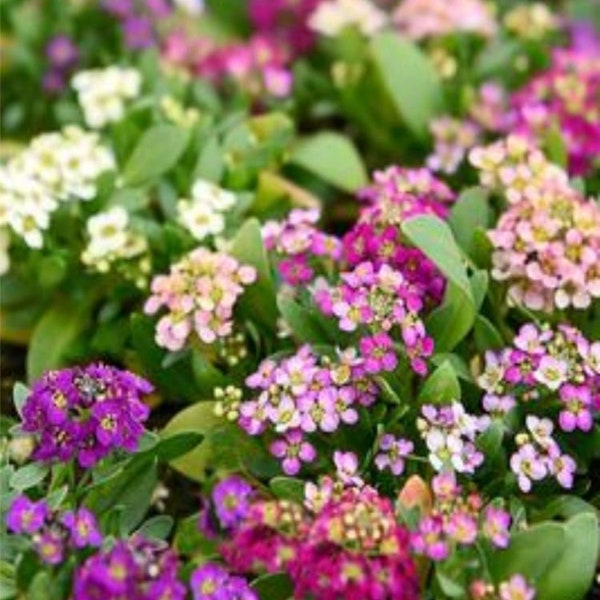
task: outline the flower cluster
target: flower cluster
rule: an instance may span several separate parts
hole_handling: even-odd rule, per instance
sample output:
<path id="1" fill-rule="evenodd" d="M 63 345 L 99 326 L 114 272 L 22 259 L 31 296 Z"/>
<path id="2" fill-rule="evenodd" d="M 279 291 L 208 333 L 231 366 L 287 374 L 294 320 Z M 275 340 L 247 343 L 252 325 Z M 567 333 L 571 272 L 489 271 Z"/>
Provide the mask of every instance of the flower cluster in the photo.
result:
<path id="1" fill-rule="evenodd" d="M 453 546 L 472 546 L 479 539 L 488 539 L 495 548 L 507 548 L 510 540 L 509 528 L 511 521 L 510 513 L 491 503 L 484 508 L 482 498 L 474 492 L 465 497 L 452 472 L 444 472 L 434 477 L 432 483 L 434 495 L 434 504 L 431 512 L 421 518 L 417 528 L 411 535 L 411 546 L 414 551 L 435 561 L 442 561 L 449 557 Z"/>
<path id="2" fill-rule="evenodd" d="M 45 91 L 51 94 L 57 93 L 61 91 L 66 87 L 66 83 L 71 73 L 76 66 L 79 60 L 79 50 L 71 38 L 65 35 L 56 35 L 49 40 L 45 48 L 45 52 L 48 64 L 47 68 L 43 76 L 42 84 Z"/>
<path id="3" fill-rule="evenodd" d="M 191 233 L 195 240 L 201 241 L 210 235 L 216 236 L 222 233 L 225 227 L 225 214 L 236 205 L 236 197 L 234 193 L 219 187 L 206 180 L 199 179 L 194 182 L 191 192 L 192 200 L 184 199 L 180 200 L 177 205 L 177 217 L 180 224 Z"/>
<path id="4" fill-rule="evenodd" d="M 433 340 L 427 334 L 419 313 L 423 307 L 423 303 L 415 287 L 406 282 L 401 273 L 386 265 L 376 268 L 370 261 L 357 265 L 354 270 L 340 274 L 340 284 L 336 287 L 325 284 L 315 291 L 315 301 L 322 312 L 326 315 L 335 317 L 342 331 L 350 332 L 359 331 L 364 328 L 376 334 L 389 333 L 398 328 L 402 338 L 404 351 L 414 371 L 422 375 L 427 371 L 426 359 L 433 353 Z M 373 372 L 393 369 L 395 360 L 389 356 L 396 351 L 388 335 L 364 336 L 359 346 L 363 357 L 370 366 L 369 370 Z"/>
<path id="5" fill-rule="evenodd" d="M 372 36 L 385 26 L 387 22 L 387 16 L 370 0 L 322 0 L 308 19 L 309 28 L 313 31 L 325 36 L 333 37 L 338 35 L 348 28 L 355 27 L 365 36 Z"/>
<path id="6" fill-rule="evenodd" d="M 522 89 L 513 95 L 511 100 L 516 120 L 516 131 L 539 143 L 543 142 L 547 133 L 549 123 L 555 123 L 564 142 L 569 161 L 569 172 L 576 174 L 585 174 L 598 165 L 598 157 L 600 153 L 600 111 L 597 100 L 600 90 L 600 59 L 596 51 L 586 52 L 582 51 L 560 50 L 554 53 L 550 68 L 533 79 Z M 531 30 L 531 25 L 528 21 L 526 29 Z"/>
<path id="7" fill-rule="evenodd" d="M 319 508 L 315 514 L 306 513 L 300 506 L 286 501 L 259 502 L 253 505 L 247 520 L 223 548 L 224 557 L 236 570 L 247 571 L 265 570 L 269 572 L 285 570 L 293 581 L 295 597 L 310 597 L 316 600 L 336 600 L 340 598 L 351 600 L 374 600 L 382 598 L 393 598 L 399 600 L 416 600 L 419 596 L 419 586 L 415 567 L 407 552 L 408 532 L 397 523 L 391 502 L 369 487 L 350 488 L 332 494 Z"/>
<path id="8" fill-rule="evenodd" d="M 414 449 L 414 445 L 412 441 L 405 439 L 396 437 L 389 433 L 381 436 L 378 447 L 378 452 L 375 457 L 374 462 L 377 468 L 381 471 L 389 469 L 393 475 L 399 476 L 404 472 L 405 464 L 405 458 L 411 454 Z"/>
<path id="9" fill-rule="evenodd" d="M 436 303 L 441 300 L 445 286 L 445 280 L 433 263 L 418 249 L 407 245 L 402 235 L 400 227 L 403 222 L 411 217 L 423 214 L 432 214 L 442 218 L 447 216 L 449 206 L 455 198 L 450 189 L 426 169 L 405 169 L 394 166 L 374 173 L 372 185 L 361 191 L 358 197 L 367 203 L 361 210 L 357 223 L 343 238 L 344 258 L 352 267 L 366 260 L 373 261 L 376 266 L 388 265 L 399 271 L 407 281 L 414 285 L 426 303 Z"/>
<path id="10" fill-rule="evenodd" d="M 320 216 L 318 209 L 293 209 L 283 221 L 269 221 L 263 225 L 262 234 L 266 249 L 275 253 L 280 260 L 277 265 L 279 273 L 285 283 L 296 286 L 305 284 L 313 280 L 315 273 L 313 258 L 337 260 L 341 257 L 341 244 L 338 239 L 319 230 L 315 226 Z"/>
<path id="11" fill-rule="evenodd" d="M 542 39 L 550 33 L 556 30 L 559 26 L 559 19 L 546 4 L 539 2 L 535 2 L 531 4 L 521 4 L 516 6 L 507 12 L 503 20 L 503 24 L 508 31 L 517 37 L 523 39 Z"/>
<path id="12" fill-rule="evenodd" d="M 509 113 L 509 98 L 507 92 L 498 84 L 494 82 L 486 82 L 479 87 L 475 92 L 469 104 L 468 110 L 469 118 L 473 120 L 477 125 L 486 131 L 494 133 L 505 132 L 509 129 L 512 124 L 512 118 Z"/>
<path id="13" fill-rule="evenodd" d="M 136 69 L 113 66 L 102 69 L 81 71 L 74 76 L 71 83 L 77 94 L 79 103 L 83 111 L 86 124 L 93 129 L 100 129 L 113 122 L 121 120 L 125 113 L 127 101 L 135 98 L 139 95 L 142 81 L 140 73 Z"/>
<path id="14" fill-rule="evenodd" d="M 82 507 L 75 511 L 69 510 L 59 513 L 52 512 L 45 500 L 31 501 L 26 495 L 19 495 L 12 501 L 6 516 L 7 527 L 13 534 L 24 534 L 31 537 L 34 550 L 42 562 L 51 565 L 60 564 L 64 559 L 66 549 L 77 550 L 100 546 L 102 539 L 94 514 Z"/>
<path id="15" fill-rule="evenodd" d="M 82 262 L 101 273 L 106 273 L 114 267 L 123 266 L 123 272 L 133 278 L 140 287 L 144 285 L 146 276 L 150 270 L 150 263 L 147 254 L 148 246 L 146 238 L 131 229 L 129 219 L 129 214 L 124 208 L 117 206 L 103 212 L 98 213 L 88 219 L 86 227 L 89 238 L 88 243 L 81 256 Z M 135 266 L 131 264 L 133 258 L 138 259 Z"/>
<path id="16" fill-rule="evenodd" d="M 469 588 L 470 596 L 473 600 L 489 600 L 493 599 L 504 600 L 534 600 L 536 593 L 534 588 L 528 584 L 527 580 L 520 574 L 515 574 L 509 579 L 500 583 L 497 588 L 494 585 L 483 580 L 477 580 L 473 581 Z"/>
<path id="17" fill-rule="evenodd" d="M 240 264 L 237 260 L 225 253 L 212 252 L 204 248 L 197 248 L 173 265 L 168 275 L 159 275 L 154 278 L 151 285 L 152 294 L 146 302 L 144 309 L 147 314 L 154 314 L 164 307 L 169 312 L 159 319 L 156 331 L 156 343 L 172 351 L 182 350 L 193 330 L 203 343 L 210 344 L 231 334 L 233 330 L 233 310 L 238 299 L 244 290 L 244 286 L 252 284 L 256 279 L 256 272 L 253 267 Z"/>
<path id="18" fill-rule="evenodd" d="M 479 139 L 480 130 L 476 124 L 468 120 L 462 120 L 444 116 L 433 120 L 430 124 L 430 129 L 435 142 L 433 152 L 427 159 L 427 166 L 433 171 L 438 171 L 448 174 L 452 174 L 456 172 L 463 161 L 468 151 L 476 145 Z"/>
<path id="19" fill-rule="evenodd" d="M 378 388 L 367 378 L 363 361 L 350 352 L 340 353 L 336 360 L 324 356 L 318 357 L 309 346 L 303 346 L 294 355 L 284 359 L 278 363 L 270 359 L 263 361 L 256 372 L 246 380 L 247 387 L 257 391 L 257 396 L 241 403 L 239 424 L 249 435 L 259 435 L 269 428 L 285 436 L 275 440 L 271 445 L 271 452 L 282 461 L 283 470 L 290 475 L 298 473 L 303 462 L 312 462 L 316 457 L 316 450 L 306 439 L 306 435 L 318 431 L 331 434 L 344 424 L 351 425 L 358 421 L 357 407 L 372 405 Z"/>
<path id="20" fill-rule="evenodd" d="M 445 0 L 403 0 L 395 11 L 393 16 L 394 22 L 402 33 L 415 40 L 420 40 L 425 38 L 446 36 L 455 33 L 470 33 L 485 37 L 491 37 L 497 32 L 497 24 L 488 5 L 481 0 L 459 0 L 449 3 Z"/>
<path id="21" fill-rule="evenodd" d="M 258 595 L 248 584 L 244 578 L 230 575 L 226 570 L 217 564 L 208 562 L 204 564 L 193 572 L 191 576 L 190 583 L 194 600 L 258 600 Z"/>
<path id="22" fill-rule="evenodd" d="M 61 202 L 72 200 L 92 200 L 96 194 L 96 180 L 101 173 L 114 168 L 114 158 L 111 152 L 100 144 L 98 136 L 70 125 L 61 132 L 43 134 L 33 139 L 29 146 L 0 170 L 0 228 L 7 226 L 31 248 L 43 247 L 43 232 L 49 228 L 51 215 L 59 208 Z"/>
<path id="23" fill-rule="evenodd" d="M 37 446 L 33 456 L 36 460 L 65 462 L 75 457 L 83 468 L 90 468 L 114 449 L 134 451 L 143 432 L 142 424 L 148 417 L 149 411 L 141 398 L 152 391 L 152 387 L 148 382 L 132 373 L 102 364 L 92 364 L 85 367 L 77 367 L 48 372 L 34 383 L 22 409 L 22 431 L 37 435 Z"/>
<path id="24" fill-rule="evenodd" d="M 514 346 L 495 353 L 487 352 L 484 371 L 477 381 L 485 391 L 483 406 L 490 413 L 502 417 L 516 405 L 531 406 L 532 411 L 542 409 L 555 418 L 561 431 L 568 433 L 578 430 L 584 432 L 591 431 L 595 417 L 600 409 L 600 342 L 591 343 L 575 328 L 561 324 L 556 329 L 542 328 L 532 324 L 525 324 L 514 339 Z M 529 415 L 525 420 L 529 433 L 516 435 L 516 440 L 519 450 L 511 459 L 511 467 L 518 477 L 521 490 L 528 491 L 531 487 L 531 480 L 538 480 L 552 474 L 563 487 L 571 487 L 576 466 L 573 460 L 561 451 L 559 446 L 551 436 L 554 426 L 552 421 Z"/>
<path id="25" fill-rule="evenodd" d="M 421 410 L 422 418 L 417 418 L 417 427 L 429 451 L 429 461 L 436 471 L 453 470 L 460 473 L 467 473 L 472 474 L 483 463 L 484 457 L 483 453 L 478 450 L 474 442 L 478 434 L 484 431 L 489 426 L 490 420 L 488 416 L 478 417 L 468 414 L 461 403 L 455 401 L 448 405 L 442 406 L 424 405 Z"/>
<path id="26" fill-rule="evenodd" d="M 186 596 L 186 588 L 178 579 L 179 561 L 171 549 L 163 542 L 149 540 L 137 534 L 127 540 L 120 540 L 109 548 L 104 548 L 90 557 L 75 571 L 73 587 L 73 597 L 79 600 L 93 600 L 99 598 L 106 600 L 119 600 L 125 598 L 129 600 L 153 600 L 157 598 L 168 598 L 172 600 L 183 600 Z"/>

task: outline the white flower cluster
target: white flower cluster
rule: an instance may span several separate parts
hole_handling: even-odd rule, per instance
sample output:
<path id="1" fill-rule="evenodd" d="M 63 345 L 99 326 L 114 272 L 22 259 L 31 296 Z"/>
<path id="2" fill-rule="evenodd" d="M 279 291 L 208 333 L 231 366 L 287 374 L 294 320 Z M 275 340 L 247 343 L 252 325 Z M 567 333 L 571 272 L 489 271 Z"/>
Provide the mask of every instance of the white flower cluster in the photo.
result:
<path id="1" fill-rule="evenodd" d="M 198 241 L 205 239 L 208 235 L 219 235 L 225 229 L 225 212 L 233 207 L 236 202 L 236 197 L 233 192 L 223 189 L 208 181 L 199 179 L 195 182 L 192 188 L 192 199 L 183 199 L 178 202 L 177 209 L 179 223 Z"/>
<path id="2" fill-rule="evenodd" d="M 136 69 L 111 66 L 107 68 L 82 71 L 76 74 L 72 80 L 72 87 L 76 90 L 79 103 L 83 111 L 86 123 L 90 128 L 99 129 L 112 122 L 120 120 L 125 113 L 126 101 L 135 98 L 139 95 L 142 81 L 141 75 Z"/>
<path id="3" fill-rule="evenodd" d="M 148 247 L 145 238 L 130 229 L 129 215 L 123 207 L 117 206 L 103 212 L 98 213 L 87 220 L 87 232 L 90 238 L 87 246 L 83 252 L 81 258 L 83 263 L 103 273 L 108 272 L 115 262 L 122 260 L 127 260 L 145 255 Z M 150 265 L 144 259 L 140 264 L 142 271 L 147 271 Z"/>
<path id="4" fill-rule="evenodd" d="M 368 0 L 328 0 L 319 4 L 309 18 L 308 25 L 314 31 L 323 35 L 333 37 L 338 36 L 345 28 L 355 27 L 366 36 L 371 36 L 384 27 L 387 22 L 387 16 L 383 12 Z"/>
<path id="5" fill-rule="evenodd" d="M 92 200 L 96 194 L 96 180 L 99 175 L 115 166 L 114 157 L 109 149 L 101 145 L 97 134 L 84 131 L 78 127 L 70 126 L 61 131 L 37 136 L 26 149 L 0 169 L 0 228 L 7 226 L 31 248 L 43 247 L 43 231 L 49 228 L 51 214 L 59 207 L 60 203 L 72 200 Z"/>

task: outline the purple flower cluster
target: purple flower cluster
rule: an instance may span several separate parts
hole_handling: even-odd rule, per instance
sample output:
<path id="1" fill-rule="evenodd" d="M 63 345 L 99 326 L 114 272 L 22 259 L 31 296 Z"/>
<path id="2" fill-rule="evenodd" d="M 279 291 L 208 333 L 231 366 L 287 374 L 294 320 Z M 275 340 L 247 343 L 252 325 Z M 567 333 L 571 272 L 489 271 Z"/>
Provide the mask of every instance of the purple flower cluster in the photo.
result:
<path id="1" fill-rule="evenodd" d="M 235 475 L 226 478 L 217 483 L 213 489 L 211 496 L 213 503 L 216 515 L 223 529 L 235 529 L 247 515 L 249 509 L 251 496 L 253 495 L 253 489 L 245 480 Z"/>
<path id="2" fill-rule="evenodd" d="M 442 218 L 447 217 L 449 205 L 454 201 L 454 193 L 427 169 L 404 169 L 392 165 L 385 170 L 375 172 L 373 184 L 360 192 L 359 198 L 367 203 L 362 207 L 357 223 L 343 238 L 344 259 L 353 267 L 365 261 L 372 261 L 375 266 L 388 265 L 399 271 L 407 281 L 414 285 L 426 302 L 438 303 L 442 297 L 446 281 L 432 262 L 428 260 L 420 250 L 409 246 L 403 238 L 400 228 L 402 222 L 411 217 L 424 214 L 432 214 Z"/>
<path id="3" fill-rule="evenodd" d="M 79 50 L 72 40 L 67 35 L 56 35 L 50 39 L 46 46 L 45 51 L 48 64 L 47 69 L 43 76 L 43 87 L 45 91 L 51 94 L 57 93 L 64 90 L 71 74 L 78 64 L 79 58 Z"/>
<path id="4" fill-rule="evenodd" d="M 45 500 L 31 501 L 26 495 L 19 495 L 12 501 L 6 516 L 7 529 L 16 534 L 26 534 L 31 536 L 33 547 L 41 561 L 52 566 L 63 561 L 66 549 L 77 550 L 100 546 L 102 539 L 95 517 L 90 511 L 82 507 L 75 511 L 69 510 L 60 514 L 52 512 Z"/>
<path id="5" fill-rule="evenodd" d="M 498 352 L 487 352 L 484 371 L 477 381 L 485 391 L 483 402 L 484 409 L 496 416 L 502 417 L 518 404 L 552 417 L 562 431 L 568 433 L 575 431 L 590 432 L 600 409 L 600 342 L 589 342 L 575 327 L 560 325 L 554 329 L 526 323 L 520 330 L 511 347 Z M 518 450 L 511 458 L 511 467 L 517 476 L 521 490 L 530 491 L 532 481 L 540 480 L 553 475 L 563 487 L 571 487 L 576 466 L 572 458 L 562 453 L 556 441 L 551 436 L 554 426 L 553 420 L 530 415 L 525 419 L 529 432 L 516 435 Z"/>
<path id="6" fill-rule="evenodd" d="M 427 371 L 426 359 L 433 353 L 433 340 L 428 336 L 419 313 L 423 308 L 423 301 L 417 289 L 405 279 L 402 273 L 385 264 L 379 267 L 370 262 L 359 263 L 351 272 L 345 272 L 340 275 L 340 285 L 331 288 L 326 284 L 317 289 L 314 296 L 318 306 L 325 315 L 336 317 L 341 331 L 352 332 L 366 328 L 376 334 L 363 339 L 359 346 L 363 357 L 371 372 L 391 370 L 396 366 L 392 355 L 395 351 L 389 336 L 380 333 L 391 333 L 398 327 L 403 343 L 403 349 L 414 371 L 423 376 Z"/>
<path id="7" fill-rule="evenodd" d="M 164 19 L 170 15 L 173 9 L 168 0 L 146 0 L 138 4 L 131 0 L 102 0 L 101 5 L 105 11 L 120 21 L 121 28 L 126 45 L 131 49 L 139 50 L 154 46 L 157 42 L 156 26 L 160 20 Z"/>
<path id="8" fill-rule="evenodd" d="M 421 410 L 422 418 L 417 419 L 417 426 L 429 451 L 429 461 L 436 471 L 451 469 L 457 472 L 471 474 L 484 462 L 484 454 L 477 449 L 475 442 L 477 435 L 489 427 L 490 418 L 486 416 L 478 417 L 468 414 L 461 403 L 455 401 L 445 406 L 424 405 Z"/>
<path id="9" fill-rule="evenodd" d="M 414 445 L 412 441 L 401 438 L 397 438 L 391 434 L 384 434 L 379 441 L 378 452 L 374 460 L 376 467 L 381 471 L 389 469 L 393 475 L 399 476 L 404 472 L 405 464 L 405 458 L 412 453 L 414 449 Z"/>
<path id="10" fill-rule="evenodd" d="M 175 554 L 164 542 L 147 540 L 142 535 L 135 535 L 130 539 L 117 541 L 112 547 L 102 549 L 87 559 L 75 572 L 73 588 L 73 598 L 80 600 L 124 600 L 153 600 L 165 598 L 172 600 L 183 600 L 186 596 L 186 588 L 178 579 L 179 563 Z"/>
<path id="11" fill-rule="evenodd" d="M 335 237 L 318 230 L 315 226 L 319 219 L 321 212 L 317 209 L 293 209 L 283 221 L 269 221 L 263 226 L 262 233 L 266 249 L 275 253 L 280 259 L 278 263 L 278 271 L 284 282 L 291 285 L 303 285 L 313 280 L 315 274 L 314 258 L 337 260 L 341 257 L 341 242 Z"/>
<path id="12" fill-rule="evenodd" d="M 550 68 L 533 79 L 521 90 L 512 96 L 512 102 L 515 118 L 516 131 L 538 141 L 543 140 L 547 132 L 548 123 L 556 123 L 564 141 L 568 155 L 570 172 L 578 175 L 585 174 L 598 165 L 598 157 L 600 153 L 600 112 L 598 108 L 598 97 L 600 93 L 600 58 L 596 49 L 586 50 L 555 50 Z"/>
<path id="13" fill-rule="evenodd" d="M 258 595 L 253 589 L 249 587 L 248 582 L 242 577 L 230 575 L 225 569 L 215 563 L 208 562 L 199 567 L 192 573 L 190 583 L 194 600 L 258 600 Z"/>
<path id="14" fill-rule="evenodd" d="M 454 546 L 472 546 L 480 539 L 488 539 L 495 548 L 507 548 L 510 540 L 509 528 L 511 521 L 510 514 L 500 507 L 490 504 L 483 508 L 482 498 L 474 493 L 464 496 L 453 472 L 444 472 L 433 478 L 432 487 L 434 494 L 434 505 L 432 511 L 421 519 L 417 528 L 411 535 L 411 546 L 414 551 L 435 561 L 442 561 L 449 557 Z"/>
<path id="15" fill-rule="evenodd" d="M 306 439 L 306 435 L 318 431 L 331 434 L 344 424 L 351 425 L 358 421 L 357 406 L 369 406 L 375 401 L 377 389 L 367 376 L 364 362 L 351 352 L 341 352 L 335 360 L 324 356 L 318 357 L 309 345 L 304 345 L 293 355 L 278 362 L 268 359 L 262 362 L 257 371 L 245 380 L 248 387 L 256 391 L 256 397 L 241 403 L 239 424 L 249 435 L 258 435 L 269 429 L 284 435 L 272 443 L 271 452 L 282 461 L 284 471 L 291 476 L 299 472 L 302 462 L 312 462 L 316 457 L 316 450 Z"/>
<path id="16" fill-rule="evenodd" d="M 132 373 L 102 364 L 92 364 L 85 367 L 77 367 L 48 372 L 35 382 L 22 410 L 22 430 L 38 437 L 34 458 L 43 461 L 67 461 L 77 457 L 79 465 L 85 468 L 91 467 L 114 450 L 121 449 L 131 452 L 135 450 L 144 430 L 142 424 L 149 416 L 149 409 L 142 401 L 142 397 L 152 391 L 152 384 Z"/>

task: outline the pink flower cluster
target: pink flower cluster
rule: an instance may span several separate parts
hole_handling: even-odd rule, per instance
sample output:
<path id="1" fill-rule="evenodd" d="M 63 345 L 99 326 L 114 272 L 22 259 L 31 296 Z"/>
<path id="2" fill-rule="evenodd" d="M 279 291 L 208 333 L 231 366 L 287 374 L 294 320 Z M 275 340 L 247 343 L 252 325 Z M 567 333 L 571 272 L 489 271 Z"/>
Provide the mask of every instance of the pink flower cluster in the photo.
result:
<path id="1" fill-rule="evenodd" d="M 366 207 L 362 208 L 357 223 L 343 238 L 344 259 L 352 266 L 368 260 L 378 266 L 386 264 L 400 271 L 406 280 L 414 285 L 427 303 L 437 303 L 441 300 L 446 282 L 433 263 L 427 259 L 421 251 L 406 244 L 400 229 L 402 222 L 413 216 L 424 214 L 433 214 L 441 218 L 447 217 L 449 205 L 454 201 L 454 194 L 444 183 L 432 175 L 428 169 L 404 169 L 392 165 L 383 171 L 374 172 L 373 184 L 360 192 L 359 198 L 366 202 Z"/>
<path id="2" fill-rule="evenodd" d="M 278 363 L 271 359 L 264 360 L 257 371 L 246 380 L 248 387 L 256 391 L 256 397 L 241 403 L 239 424 L 249 435 L 258 435 L 270 429 L 283 436 L 275 440 L 270 447 L 272 454 L 281 460 L 284 472 L 291 476 L 298 473 L 303 463 L 312 462 L 316 457 L 316 451 L 305 435 L 317 432 L 332 433 L 342 426 L 355 424 L 359 417 L 357 410 L 358 406 L 370 406 L 376 399 L 377 387 L 369 380 L 363 361 L 351 352 L 342 352 L 335 360 L 324 356 L 320 357 L 306 344 L 294 354 Z"/>
<path id="3" fill-rule="evenodd" d="M 370 262 L 358 264 L 351 272 L 345 272 L 340 275 L 340 285 L 331 287 L 325 284 L 315 291 L 314 300 L 325 315 L 336 317 L 341 330 L 348 332 L 360 331 L 366 328 L 376 335 L 363 337 L 359 345 L 369 371 L 376 372 L 393 369 L 395 365 L 394 353 L 395 348 L 388 334 L 398 328 L 402 338 L 404 351 L 413 370 L 423 376 L 427 370 L 426 360 L 433 352 L 433 340 L 427 334 L 423 323 L 419 314 L 423 307 L 422 299 L 414 287 L 406 281 L 402 274 L 385 264 L 378 268 Z"/>
<path id="4" fill-rule="evenodd" d="M 477 89 L 469 105 L 468 112 L 470 118 L 480 127 L 486 131 L 498 133 L 507 131 L 512 124 L 512 118 L 509 112 L 509 100 L 507 92 L 498 84 L 494 82 L 486 82 Z"/>
<path id="5" fill-rule="evenodd" d="M 600 410 L 600 342 L 591 343 L 575 328 L 564 324 L 554 329 L 525 324 L 514 339 L 514 346 L 495 353 L 487 352 L 484 371 L 477 381 L 485 391 L 483 405 L 486 410 L 496 416 L 502 417 L 518 404 L 531 406 L 532 411 L 543 411 L 554 419 L 562 431 L 569 433 L 576 430 L 587 432 L 592 430 L 595 418 Z M 518 451 L 511 459 L 511 466 L 518 478 L 521 489 L 528 492 L 531 487 L 531 480 L 540 480 L 552 474 L 563 487 L 571 487 L 576 466 L 570 457 L 562 453 L 559 446 L 551 436 L 554 426 L 550 419 L 541 419 L 529 414 L 525 422 L 530 433 L 516 435 Z"/>
<path id="6" fill-rule="evenodd" d="M 456 172 L 463 161 L 468 151 L 478 143 L 480 135 L 480 128 L 473 121 L 456 119 L 449 116 L 444 116 L 433 120 L 430 124 L 430 130 L 434 139 L 434 149 L 427 159 L 427 166 L 433 171 L 437 171 L 447 174 L 452 174 Z"/>
<path id="7" fill-rule="evenodd" d="M 246 41 L 234 43 L 221 47 L 217 46 L 210 39 L 199 37 L 190 37 L 181 32 L 175 32 L 166 39 L 162 53 L 163 58 L 169 63 L 182 67 L 201 77 L 205 77 L 219 85 L 232 82 L 241 88 L 246 94 L 255 99 L 265 95 L 277 98 L 286 97 L 292 92 L 293 78 L 289 65 L 290 57 L 286 48 L 273 38 L 257 34 Z"/>
<path id="8" fill-rule="evenodd" d="M 320 216 L 320 211 L 316 209 L 293 209 L 283 221 L 269 221 L 263 225 L 262 233 L 266 249 L 277 254 L 280 259 L 278 263 L 278 272 L 285 283 L 296 286 L 305 284 L 313 280 L 315 273 L 314 258 L 324 259 L 339 260 L 341 256 L 341 242 L 335 237 L 318 230 L 315 226 Z"/>
<path id="9" fill-rule="evenodd" d="M 556 308 L 588 309 L 594 298 L 600 298 L 600 209 L 596 203 L 583 197 L 568 185 L 565 172 L 548 162 L 540 152 L 530 147 L 524 139 L 511 136 L 504 142 L 499 142 L 487 148 L 474 150 L 471 155 L 472 162 L 482 169 L 481 178 L 484 185 L 502 188 L 511 205 L 488 235 L 494 247 L 492 276 L 499 281 L 505 281 L 509 284 L 508 295 L 512 302 L 522 303 L 530 309 L 550 312 Z"/>
<path id="10" fill-rule="evenodd" d="M 555 50 L 550 68 L 533 79 L 522 89 L 513 95 L 511 99 L 516 121 L 516 131 L 538 141 L 543 141 L 548 132 L 548 125 L 554 123 L 562 137 L 568 154 L 570 172 L 576 174 L 584 174 L 600 164 L 598 160 L 600 153 L 600 108 L 598 100 L 600 93 L 600 57 L 595 49 L 586 51 L 566 50 Z"/>
<path id="11" fill-rule="evenodd" d="M 171 351 L 177 351 L 183 348 L 194 331 L 203 343 L 210 344 L 231 334 L 233 330 L 233 310 L 238 299 L 244 291 L 244 287 L 253 283 L 257 279 L 254 267 L 242 265 L 234 258 L 224 253 L 210 251 L 204 248 L 197 248 L 171 267 L 169 275 L 159 275 L 154 278 L 151 285 L 152 294 L 145 303 L 144 311 L 148 314 L 154 314 L 164 307 L 168 312 L 158 320 L 156 332 L 156 344 Z"/>
<path id="12" fill-rule="evenodd" d="M 413 39 L 418 40 L 431 37 L 437 37 L 449 35 L 456 33 L 472 33 L 486 38 L 494 35 L 497 30 L 497 24 L 490 9 L 486 3 L 480 0 L 455 0 L 451 2 L 444 0 L 403 0 L 395 11 L 393 17 L 395 23 L 402 33 Z"/>
<path id="13" fill-rule="evenodd" d="M 467 413 L 461 403 L 455 401 L 445 406 L 424 405 L 421 410 L 422 418 L 417 418 L 417 427 L 429 451 L 429 460 L 435 471 L 454 470 L 460 473 L 467 473 L 471 474 L 484 462 L 484 454 L 477 449 L 475 442 L 477 435 L 486 430 L 490 422 L 489 416 L 476 417 Z"/>
<path id="14" fill-rule="evenodd" d="M 489 503 L 484 509 L 482 499 L 478 494 L 472 493 L 465 497 L 452 472 L 444 472 L 434 477 L 432 481 L 435 502 L 431 513 L 422 517 L 417 528 L 411 535 L 411 546 L 414 551 L 435 561 L 442 561 L 449 557 L 454 546 L 472 546 L 479 539 L 487 539 L 497 548 L 507 548 L 510 540 L 509 528 L 511 521 L 510 513 L 499 507 Z"/>
<path id="15" fill-rule="evenodd" d="M 390 501 L 380 496 L 372 487 L 346 489 L 332 494 L 319 508 L 316 514 L 307 514 L 300 506 L 283 501 L 258 503 L 247 522 L 225 547 L 224 554 L 231 566 L 240 571 L 255 571 L 257 567 L 271 571 L 282 568 L 289 574 L 294 586 L 294 596 L 299 598 L 310 597 L 316 600 L 378 600 L 391 597 L 397 600 L 418 600 L 419 586 L 415 566 L 407 552 L 409 540 L 408 532 L 398 524 Z M 256 556 L 267 559 L 256 561 Z"/>

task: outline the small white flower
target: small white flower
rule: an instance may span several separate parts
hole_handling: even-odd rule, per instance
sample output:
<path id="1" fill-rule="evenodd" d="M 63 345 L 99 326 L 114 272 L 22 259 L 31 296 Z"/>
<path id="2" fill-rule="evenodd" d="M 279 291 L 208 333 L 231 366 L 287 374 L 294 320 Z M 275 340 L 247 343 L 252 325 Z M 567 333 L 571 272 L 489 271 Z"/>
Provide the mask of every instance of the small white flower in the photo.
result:
<path id="1" fill-rule="evenodd" d="M 223 212 L 233 207 L 236 203 L 236 195 L 232 192 L 224 189 L 206 180 L 199 179 L 194 182 L 192 189 L 192 195 L 193 199 L 206 204 L 217 211 Z"/>
<path id="2" fill-rule="evenodd" d="M 383 28 L 387 21 L 386 15 L 368 0 L 328 0 L 319 4 L 308 20 L 309 27 L 314 31 L 326 36 L 335 37 L 348 27 L 357 27 L 362 34 L 369 37 Z"/>
<path id="3" fill-rule="evenodd" d="M 177 206 L 178 220 L 185 229 L 189 231 L 196 240 L 200 241 L 211 235 L 218 235 L 224 230 L 225 222 L 223 215 L 207 204 L 198 201 L 180 200 Z"/>

